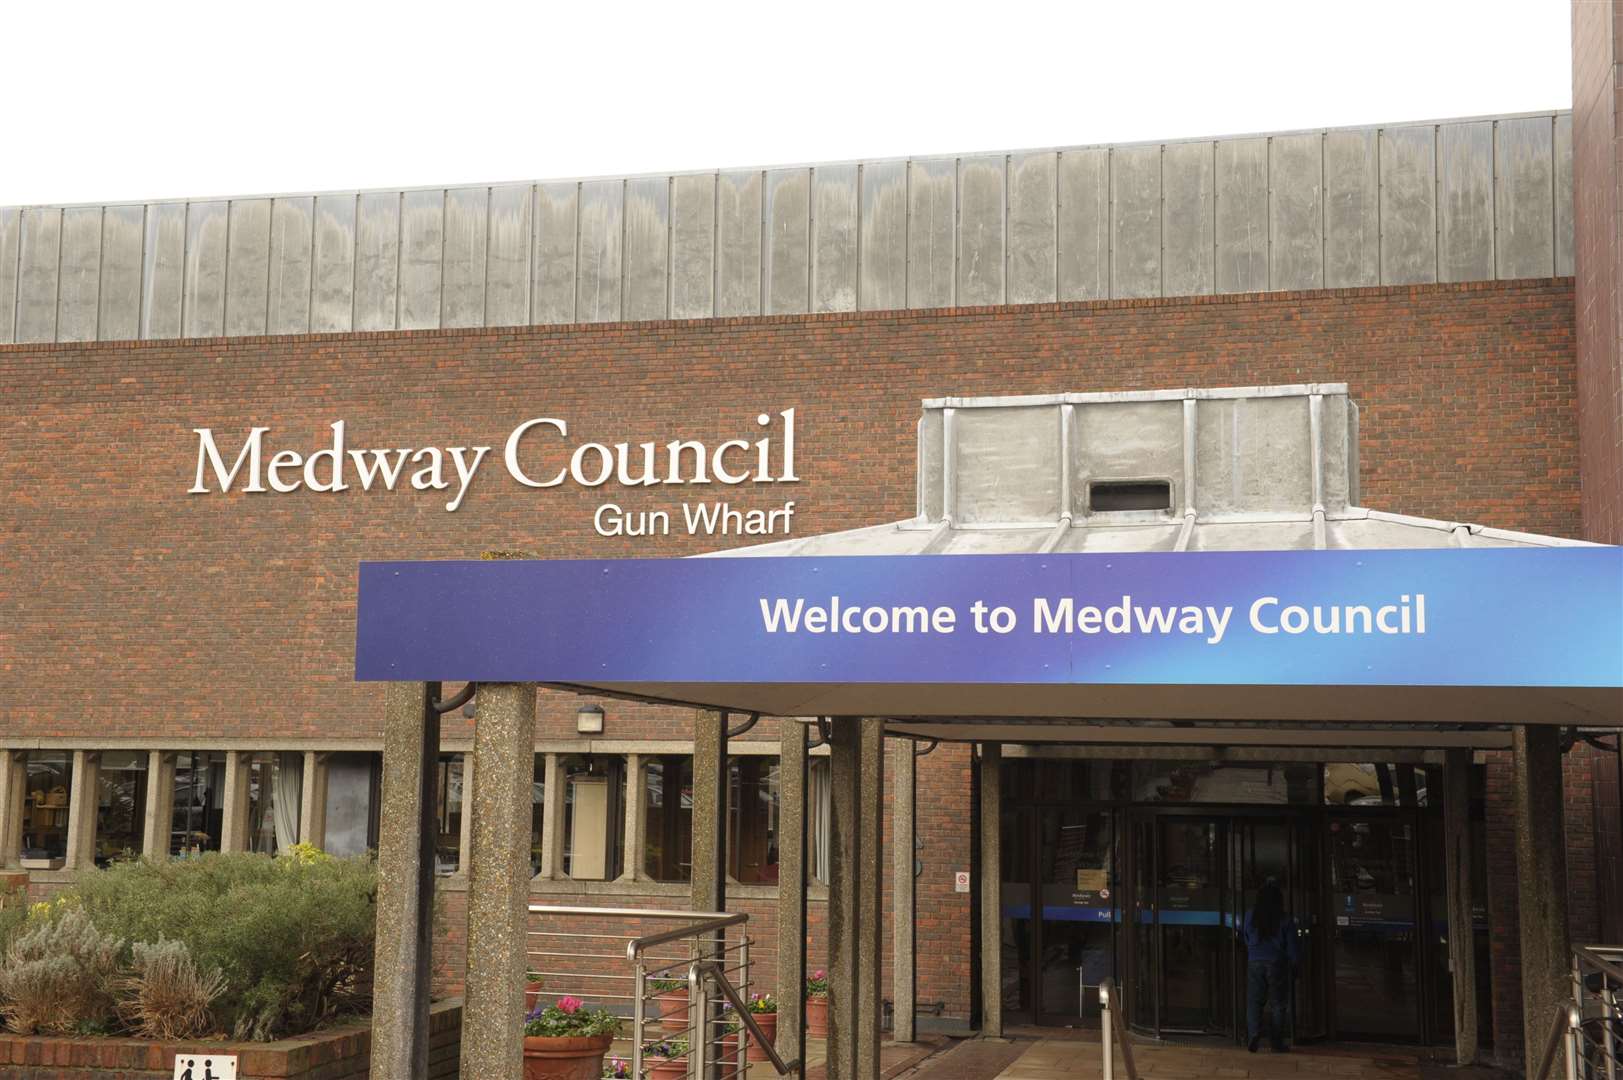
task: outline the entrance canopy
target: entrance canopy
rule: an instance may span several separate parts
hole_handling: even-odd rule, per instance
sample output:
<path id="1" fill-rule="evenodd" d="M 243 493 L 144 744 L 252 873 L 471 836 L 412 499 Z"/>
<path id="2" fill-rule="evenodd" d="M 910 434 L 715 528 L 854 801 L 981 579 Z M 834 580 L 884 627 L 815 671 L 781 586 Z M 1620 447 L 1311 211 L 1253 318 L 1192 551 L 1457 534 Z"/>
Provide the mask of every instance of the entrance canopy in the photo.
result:
<path id="1" fill-rule="evenodd" d="M 1623 549 L 1372 511 L 1356 506 L 1356 411 L 1341 384 L 1161 393 L 930 401 L 919 425 L 918 513 L 904 521 L 725 553 L 735 558 L 362 564 L 357 649 L 358 679 L 539 682 L 591 692 L 782 716 L 855 715 L 891 717 L 895 733 L 1013 741 L 1219 741 L 1227 745 L 1503 745 L 1497 724 L 1623 725 Z"/>

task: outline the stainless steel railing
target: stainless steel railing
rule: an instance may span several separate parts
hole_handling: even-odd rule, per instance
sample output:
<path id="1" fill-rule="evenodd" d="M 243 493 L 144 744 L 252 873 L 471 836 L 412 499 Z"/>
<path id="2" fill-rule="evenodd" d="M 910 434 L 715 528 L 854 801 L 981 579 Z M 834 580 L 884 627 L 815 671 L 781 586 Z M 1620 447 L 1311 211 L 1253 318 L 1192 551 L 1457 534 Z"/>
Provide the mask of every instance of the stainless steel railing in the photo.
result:
<path id="1" fill-rule="evenodd" d="M 1106 977 L 1098 986 L 1101 1010 L 1102 1080 L 1115 1080 L 1115 1050 L 1119 1046 L 1127 1080 L 1139 1080 L 1120 1009 L 1116 1007 L 1118 996 L 1115 980 Z"/>
<path id="2" fill-rule="evenodd" d="M 1554 1016 L 1536 1074 L 1536 1080 L 1549 1080 L 1558 1058 L 1564 1061 L 1566 1080 L 1618 1080 L 1623 1074 L 1623 968 L 1623 946 L 1584 946 L 1573 949 L 1572 976 L 1573 999 Z"/>

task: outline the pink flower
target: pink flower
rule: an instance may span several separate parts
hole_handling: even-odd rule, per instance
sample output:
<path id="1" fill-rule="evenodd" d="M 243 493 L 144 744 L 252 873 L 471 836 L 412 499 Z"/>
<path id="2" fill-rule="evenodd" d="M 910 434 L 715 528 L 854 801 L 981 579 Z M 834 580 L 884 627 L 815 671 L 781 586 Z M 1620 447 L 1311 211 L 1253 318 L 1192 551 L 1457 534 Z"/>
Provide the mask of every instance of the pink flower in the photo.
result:
<path id="1" fill-rule="evenodd" d="M 826 970 L 820 969 L 813 973 L 813 978 L 819 980 L 826 978 Z"/>
<path id="2" fill-rule="evenodd" d="M 572 996 L 566 996 L 558 1001 L 558 1007 L 562 1012 L 572 1015 L 582 1007 L 583 1003 L 580 999 Z"/>

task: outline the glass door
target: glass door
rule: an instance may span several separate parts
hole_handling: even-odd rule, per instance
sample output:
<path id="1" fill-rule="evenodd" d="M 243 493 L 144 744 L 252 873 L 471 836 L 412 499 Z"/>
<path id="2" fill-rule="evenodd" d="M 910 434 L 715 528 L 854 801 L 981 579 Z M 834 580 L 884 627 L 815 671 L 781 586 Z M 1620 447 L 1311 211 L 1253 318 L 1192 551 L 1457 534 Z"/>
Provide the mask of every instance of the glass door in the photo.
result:
<path id="1" fill-rule="evenodd" d="M 1316 833 L 1309 820 L 1238 816 L 1231 826 L 1233 867 L 1232 874 L 1234 904 L 1231 926 L 1239 930 L 1263 886 L 1271 881 L 1279 885 L 1285 896 L 1287 913 L 1296 927 L 1299 962 L 1292 981 L 1291 1012 L 1286 1026 L 1293 1041 L 1324 1037 L 1322 972 L 1317 953 L 1322 896 L 1319 887 Z M 1233 994 L 1235 1031 L 1243 1031 L 1246 1021 L 1246 951 L 1242 940 L 1236 932 Z"/>
<path id="2" fill-rule="evenodd" d="M 1331 932 L 1332 993 L 1337 1037 L 1418 1041 L 1421 1006 L 1418 956 L 1421 943 L 1417 919 L 1416 856 L 1417 830 L 1410 815 L 1335 815 L 1328 821 L 1332 925 Z"/>
<path id="3" fill-rule="evenodd" d="M 1081 985 L 1095 987 L 1114 972 L 1114 844 L 1113 815 L 1110 811 L 1070 807 L 1046 807 L 1038 813 L 1040 868 L 1041 919 L 1038 929 L 1036 1013 L 1040 1024 L 1068 1025 L 1085 1015 L 1098 1015 L 1097 992 L 1081 993 Z"/>
<path id="4" fill-rule="evenodd" d="M 1229 824 L 1226 818 L 1163 813 L 1141 819 L 1134 827 L 1133 876 L 1135 887 L 1130 965 L 1136 986 L 1131 992 L 1133 1024 L 1157 1034 L 1233 1034 L 1233 954 L 1228 842 Z"/>

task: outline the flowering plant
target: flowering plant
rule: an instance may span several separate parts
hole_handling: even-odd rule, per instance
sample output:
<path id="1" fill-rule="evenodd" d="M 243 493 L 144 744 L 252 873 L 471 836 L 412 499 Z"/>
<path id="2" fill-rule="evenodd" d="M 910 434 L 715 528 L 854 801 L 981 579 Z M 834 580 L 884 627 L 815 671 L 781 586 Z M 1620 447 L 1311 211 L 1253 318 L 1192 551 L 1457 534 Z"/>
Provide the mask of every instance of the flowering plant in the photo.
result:
<path id="1" fill-rule="evenodd" d="M 805 991 L 808 997 L 827 997 L 829 993 L 829 982 L 827 973 L 825 969 L 817 969 L 806 981 Z"/>
<path id="2" fill-rule="evenodd" d="M 661 994 L 685 990 L 689 987 L 686 980 L 667 978 L 657 978 L 650 980 L 651 989 L 657 994 Z"/>
<path id="3" fill-rule="evenodd" d="M 618 1033 L 618 1018 L 604 1008 L 588 1010 L 580 999 L 570 996 L 565 996 L 552 1005 L 539 1005 L 527 1016 L 523 1032 L 525 1036 L 553 1038 L 591 1037 Z"/>
<path id="4" fill-rule="evenodd" d="M 748 1004 L 748 1011 L 753 1014 L 775 1014 L 778 1010 L 778 1004 L 772 994 L 758 994 L 753 996 Z"/>
<path id="5" fill-rule="evenodd" d="M 602 1074 L 603 1080 L 631 1080 L 630 1065 L 626 1060 L 615 1057 L 605 1066 Z"/>
<path id="6" fill-rule="evenodd" d="M 682 1058 L 686 1056 L 689 1050 L 688 1040 L 684 1037 L 663 1039 L 643 1046 L 643 1057 L 671 1060 Z"/>

